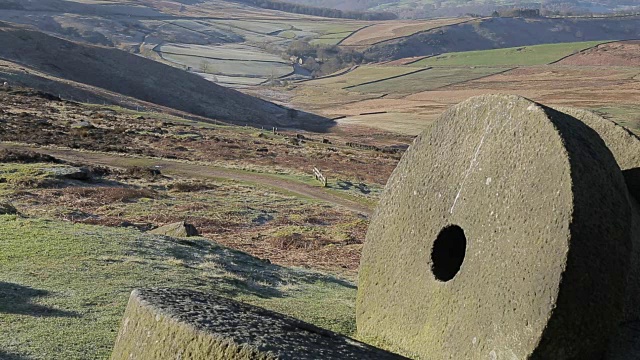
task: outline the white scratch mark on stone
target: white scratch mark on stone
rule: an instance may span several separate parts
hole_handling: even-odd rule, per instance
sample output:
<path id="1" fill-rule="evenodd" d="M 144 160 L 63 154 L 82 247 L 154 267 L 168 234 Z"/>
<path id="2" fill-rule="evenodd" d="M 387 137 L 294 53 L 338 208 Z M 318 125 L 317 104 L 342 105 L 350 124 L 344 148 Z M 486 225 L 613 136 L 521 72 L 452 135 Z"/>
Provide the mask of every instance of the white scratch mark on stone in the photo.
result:
<path id="1" fill-rule="evenodd" d="M 477 161 L 477 159 L 486 136 L 490 132 L 491 122 L 492 118 L 490 118 L 488 123 L 472 158 L 469 166 L 466 172 L 461 184 L 450 210 L 450 214 L 452 214 L 463 189 L 466 181 L 472 170 Z"/>

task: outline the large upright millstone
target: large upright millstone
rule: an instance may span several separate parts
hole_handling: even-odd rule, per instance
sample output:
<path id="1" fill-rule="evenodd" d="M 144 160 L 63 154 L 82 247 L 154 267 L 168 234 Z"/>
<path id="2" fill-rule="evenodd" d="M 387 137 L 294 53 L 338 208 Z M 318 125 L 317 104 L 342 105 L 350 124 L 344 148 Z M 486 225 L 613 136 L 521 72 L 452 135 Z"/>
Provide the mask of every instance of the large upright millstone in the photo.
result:
<path id="1" fill-rule="evenodd" d="M 560 107 L 555 109 L 578 119 L 597 132 L 604 141 L 614 156 L 623 173 L 629 191 L 636 200 L 640 202 L 640 138 L 627 129 L 590 111 L 567 107 Z"/>
<path id="2" fill-rule="evenodd" d="M 621 169 L 629 191 L 632 211 L 632 241 L 631 264 L 628 274 L 628 279 L 625 300 L 625 321 L 640 320 L 640 138 L 625 128 L 592 112 L 580 109 L 565 107 L 557 107 L 556 110 L 574 117 L 587 125 L 598 133 L 612 153 Z"/>
<path id="3" fill-rule="evenodd" d="M 210 294 L 181 289 L 140 289 L 132 292 L 111 358 L 116 360 L 262 360 L 289 359 L 293 360 L 340 359 L 400 360 L 405 358 L 365 344 L 278 313 Z"/>
<path id="4" fill-rule="evenodd" d="M 576 119 L 517 96 L 486 95 L 470 99 L 446 111 L 430 130 L 417 138 L 392 175 L 369 227 L 361 261 L 356 309 L 358 333 L 362 338 L 381 342 L 426 359 L 598 359 L 622 315 L 625 279 L 630 257 L 630 210 L 623 176 L 610 151 L 594 131 Z"/>

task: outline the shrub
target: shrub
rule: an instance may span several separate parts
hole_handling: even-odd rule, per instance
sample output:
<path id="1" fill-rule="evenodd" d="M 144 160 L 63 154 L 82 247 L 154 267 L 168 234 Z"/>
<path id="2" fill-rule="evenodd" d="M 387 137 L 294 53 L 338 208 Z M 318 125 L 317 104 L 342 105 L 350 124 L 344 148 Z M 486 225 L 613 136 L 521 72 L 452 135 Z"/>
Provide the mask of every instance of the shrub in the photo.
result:
<path id="1" fill-rule="evenodd" d="M 76 199 L 91 199 L 91 201 L 97 204 L 110 204 L 116 202 L 123 202 L 140 199 L 141 198 L 155 198 L 157 194 L 153 191 L 148 189 L 143 189 L 120 187 L 80 187 L 76 188 L 68 188 L 64 190 L 66 196 L 69 196 Z"/>
<path id="2" fill-rule="evenodd" d="M 161 175 L 161 171 L 156 168 L 152 168 L 135 166 L 126 169 L 125 174 L 135 178 L 141 178 L 150 179 L 154 180 Z"/>
<path id="3" fill-rule="evenodd" d="M 23 163 L 61 163 L 60 160 L 52 156 L 45 154 L 39 153 L 32 151 L 28 151 L 8 149 L 0 150 L 0 162 L 4 162 Z"/>
<path id="4" fill-rule="evenodd" d="M 212 190 L 218 188 L 218 185 L 208 183 L 203 181 L 178 181 L 168 185 L 167 187 L 170 191 L 179 192 L 196 192 L 201 191 Z"/>
<path id="5" fill-rule="evenodd" d="M 269 243 L 276 248 L 282 250 L 316 250 L 321 248 L 328 244 L 327 242 L 321 239 L 314 237 L 308 238 L 299 233 L 289 233 L 291 234 L 282 235 L 274 237 L 269 239 Z"/>

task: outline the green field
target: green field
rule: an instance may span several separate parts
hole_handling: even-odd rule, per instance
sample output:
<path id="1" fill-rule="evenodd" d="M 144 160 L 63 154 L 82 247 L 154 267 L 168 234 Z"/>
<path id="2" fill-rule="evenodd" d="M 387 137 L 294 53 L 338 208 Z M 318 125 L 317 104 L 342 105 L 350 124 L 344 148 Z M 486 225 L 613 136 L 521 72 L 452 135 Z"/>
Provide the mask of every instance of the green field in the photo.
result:
<path id="1" fill-rule="evenodd" d="M 310 44 L 315 45 L 335 45 L 339 43 L 342 39 L 343 38 L 318 38 L 310 41 Z"/>
<path id="2" fill-rule="evenodd" d="M 287 21 L 282 23 L 289 24 L 292 28 L 307 32 L 319 34 L 318 36 L 341 33 L 351 33 L 368 24 L 365 22 L 340 19 L 342 20 L 333 19 L 335 20 L 317 21 Z"/>
<path id="3" fill-rule="evenodd" d="M 222 85 L 226 84 L 234 86 L 252 86 L 259 85 L 267 80 L 263 78 L 237 77 L 220 75 L 204 74 L 200 74 L 205 78 L 210 81 L 212 81 Z"/>
<path id="4" fill-rule="evenodd" d="M 365 25 L 359 22 L 343 21 L 324 21 L 320 22 L 310 21 L 257 21 L 235 20 L 210 20 L 206 21 L 198 21 L 199 24 L 209 26 L 208 32 L 213 28 L 218 31 L 229 32 L 242 36 L 246 41 L 256 43 L 278 39 L 284 40 L 298 38 L 306 38 L 333 37 L 334 34 L 342 34 L 344 38 L 354 31 Z M 204 29 L 199 27 L 200 31 L 204 31 Z"/>
<path id="5" fill-rule="evenodd" d="M 582 42 L 538 45 L 489 50 L 448 53 L 424 59 L 412 64 L 413 67 L 434 66 L 517 66 L 538 65 L 547 64 L 558 60 L 564 57 L 601 43 L 603 41 L 592 41 L 588 42 Z"/>
<path id="6" fill-rule="evenodd" d="M 336 77 L 316 80 L 306 83 L 310 85 L 318 85 L 333 88 L 342 88 L 357 85 L 362 83 L 384 79 L 391 77 L 400 75 L 415 71 L 416 69 L 408 67 L 380 66 L 361 66 L 356 69 L 344 75 Z"/>
<path id="7" fill-rule="evenodd" d="M 280 36 L 289 39 L 294 39 L 297 37 L 296 32 L 295 32 L 291 30 L 285 30 L 287 31 L 283 31 L 278 34 Z"/>
<path id="8" fill-rule="evenodd" d="M 177 28 L 181 28 L 206 35 L 210 38 L 210 41 L 241 41 L 241 38 L 227 27 L 217 26 L 213 26 L 209 23 L 199 20 L 172 20 L 165 23 L 170 24 Z"/>
<path id="9" fill-rule="evenodd" d="M 414 113 L 392 112 L 369 115 L 350 116 L 336 121 L 341 124 L 357 125 L 384 130 L 406 135 L 416 136 L 432 125 L 433 120 L 426 116 Z"/>
<path id="10" fill-rule="evenodd" d="M 237 44 L 211 45 L 206 46 L 202 45 L 180 44 L 168 44 L 158 47 L 158 52 L 201 57 L 235 60 L 256 61 L 266 61 L 279 62 L 285 64 L 288 63 L 279 56 L 265 52 L 258 48 L 250 46 Z"/>
<path id="11" fill-rule="evenodd" d="M 181 65 L 186 67 L 190 67 L 193 71 L 201 73 L 238 77 L 252 77 L 266 79 L 271 76 L 278 77 L 284 76 L 293 72 L 292 66 L 281 63 L 270 63 L 250 61 L 239 61 L 217 60 L 183 55 L 163 54 L 163 58 L 173 63 Z"/>
<path id="12" fill-rule="evenodd" d="M 249 21 L 242 20 L 211 20 L 207 23 L 231 27 L 231 29 L 239 29 L 251 32 L 258 33 L 266 35 L 286 30 L 291 29 L 291 26 L 287 24 L 279 22 Z"/>
<path id="13" fill-rule="evenodd" d="M 349 89 L 349 91 L 354 91 L 364 93 L 389 93 L 406 95 L 424 91 L 431 90 L 445 86 L 474 79 L 504 71 L 510 68 L 488 67 L 459 68 L 433 68 L 425 71 L 375 83 L 358 86 Z"/>
<path id="14" fill-rule="evenodd" d="M 201 24 L 219 32 L 230 33 L 237 35 L 246 42 L 256 44 L 265 42 L 270 43 L 284 39 L 276 35 L 278 32 L 287 30 L 290 27 L 281 23 L 268 23 L 239 20 L 198 20 Z"/>
<path id="15" fill-rule="evenodd" d="M 311 44 L 316 44 L 335 45 L 345 38 L 351 34 L 353 33 L 351 32 L 342 32 L 340 33 L 335 33 L 324 35 L 321 36 L 316 38 L 311 41 Z"/>

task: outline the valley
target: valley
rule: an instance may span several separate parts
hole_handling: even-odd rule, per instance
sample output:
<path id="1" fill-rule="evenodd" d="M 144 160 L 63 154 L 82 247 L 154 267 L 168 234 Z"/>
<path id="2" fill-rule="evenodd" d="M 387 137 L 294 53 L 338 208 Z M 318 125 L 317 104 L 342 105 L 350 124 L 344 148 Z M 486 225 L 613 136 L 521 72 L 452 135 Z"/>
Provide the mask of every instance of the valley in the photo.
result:
<path id="1" fill-rule="evenodd" d="M 220 1 L 199 1 L 192 4 L 168 1 L 148 0 L 137 2 L 120 1 L 96 3 L 89 1 L 34 1 L 18 6 L 12 0 L 3 0 L 0 4 L 0 21 L 29 25 L 47 33 L 70 40 L 118 48 L 181 69 L 227 87 L 242 88 L 260 85 L 274 85 L 281 86 L 320 75 L 326 75 L 357 64 L 395 60 L 409 57 L 438 55 L 444 53 L 557 43 L 637 39 L 637 15 L 618 18 L 559 18 L 475 17 L 465 16 L 419 20 L 372 21 L 324 18 L 256 8 L 239 3 Z M 10 47 L 19 45 L 5 38 L 4 43 Z M 23 58 L 21 64 L 28 66 L 29 59 Z"/>

